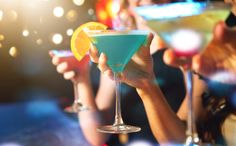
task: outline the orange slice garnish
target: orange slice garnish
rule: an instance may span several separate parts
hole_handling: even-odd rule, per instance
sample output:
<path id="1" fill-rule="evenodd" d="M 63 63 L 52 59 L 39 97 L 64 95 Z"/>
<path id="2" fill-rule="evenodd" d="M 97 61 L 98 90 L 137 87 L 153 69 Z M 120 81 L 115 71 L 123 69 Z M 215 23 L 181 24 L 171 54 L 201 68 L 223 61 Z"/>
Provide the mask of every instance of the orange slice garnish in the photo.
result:
<path id="1" fill-rule="evenodd" d="M 72 52 L 74 55 L 76 59 L 80 61 L 87 53 L 88 52 L 90 47 L 91 41 L 87 35 L 84 31 L 85 30 L 103 30 L 107 29 L 107 26 L 101 23 L 97 22 L 88 22 L 84 24 L 83 24 L 76 29 L 73 34 L 71 40 L 71 48 Z"/>

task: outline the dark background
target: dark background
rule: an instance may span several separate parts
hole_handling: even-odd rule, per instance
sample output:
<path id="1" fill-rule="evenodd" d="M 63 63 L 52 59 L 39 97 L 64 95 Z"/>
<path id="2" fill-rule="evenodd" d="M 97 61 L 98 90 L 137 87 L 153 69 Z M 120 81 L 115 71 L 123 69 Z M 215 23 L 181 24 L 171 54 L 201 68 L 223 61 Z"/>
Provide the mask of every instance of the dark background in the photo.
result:
<path id="1" fill-rule="evenodd" d="M 63 76 L 57 73 L 55 67 L 51 64 L 51 59 L 48 54 L 48 51 L 52 49 L 70 49 L 70 36 L 66 35 L 66 30 L 70 28 L 75 30 L 79 25 L 88 21 L 96 20 L 94 6 L 95 8 L 95 1 L 91 0 L 85 0 L 82 5 L 75 5 L 72 0 L 0 0 L 0 36 L 4 36 L 4 38 L 0 39 L 0 102 L 3 103 L 14 102 L 37 99 L 38 98 L 58 98 L 62 100 L 67 100 L 71 101 L 73 96 L 72 82 L 64 80 Z M 51 40 L 51 36 L 55 33 L 59 33 L 63 36 L 63 40 L 61 44 L 54 44 Z M 61 6 L 64 10 L 64 15 L 60 18 L 53 16 L 53 9 L 57 6 Z M 71 10 L 75 10 L 77 18 L 76 16 L 74 20 L 67 19 L 67 13 Z M 15 47 L 18 55 L 12 57 L 9 53 L 11 47 Z M 29 32 L 29 36 L 25 37 L 22 35 L 22 31 L 27 28 Z M 39 38 L 42 43 L 36 43 Z"/>

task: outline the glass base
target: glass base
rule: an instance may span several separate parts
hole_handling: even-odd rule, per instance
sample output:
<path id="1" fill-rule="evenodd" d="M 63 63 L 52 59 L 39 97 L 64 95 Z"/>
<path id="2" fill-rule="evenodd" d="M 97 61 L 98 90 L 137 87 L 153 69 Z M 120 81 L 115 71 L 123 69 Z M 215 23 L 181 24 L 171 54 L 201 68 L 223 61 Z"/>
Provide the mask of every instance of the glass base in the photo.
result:
<path id="1" fill-rule="evenodd" d="M 191 135 L 187 136 L 185 143 L 185 146 L 197 146 L 201 145 L 201 144 L 200 140 L 197 134 L 193 134 L 191 137 Z"/>
<path id="2" fill-rule="evenodd" d="M 121 125 L 108 125 L 100 127 L 96 130 L 99 132 L 105 133 L 120 134 L 122 133 L 123 134 L 129 133 L 138 132 L 142 129 L 139 127 L 129 125 L 125 125 L 123 124 Z"/>

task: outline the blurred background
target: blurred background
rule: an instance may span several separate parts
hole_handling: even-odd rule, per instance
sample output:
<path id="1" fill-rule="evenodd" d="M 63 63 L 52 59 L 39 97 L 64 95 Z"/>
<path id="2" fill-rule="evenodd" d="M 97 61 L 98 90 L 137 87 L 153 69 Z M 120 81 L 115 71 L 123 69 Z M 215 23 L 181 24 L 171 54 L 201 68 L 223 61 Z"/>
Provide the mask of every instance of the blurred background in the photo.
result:
<path id="1" fill-rule="evenodd" d="M 96 1 L 92 0 L 0 0 L 0 102 L 5 103 L 18 101 L 33 100 L 39 98 L 60 98 L 60 100 L 72 100 L 73 95 L 72 82 L 64 80 L 63 76 L 57 73 L 55 67 L 51 64 L 51 59 L 48 54 L 48 51 L 52 49 L 70 49 L 70 39 L 73 32 L 79 25 L 88 21 L 97 21 L 98 17 L 102 22 L 102 20 L 109 25 L 108 15 L 106 13 L 106 9 L 108 4 L 107 0 L 100 0 Z M 95 9 L 98 9 L 97 14 Z"/>

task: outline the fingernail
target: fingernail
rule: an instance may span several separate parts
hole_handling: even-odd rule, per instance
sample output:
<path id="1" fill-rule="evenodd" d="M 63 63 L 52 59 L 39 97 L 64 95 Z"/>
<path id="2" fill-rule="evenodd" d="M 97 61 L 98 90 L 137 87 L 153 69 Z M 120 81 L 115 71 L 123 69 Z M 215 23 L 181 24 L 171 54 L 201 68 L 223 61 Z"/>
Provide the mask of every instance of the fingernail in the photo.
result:
<path id="1" fill-rule="evenodd" d="M 104 61 L 105 57 L 105 54 L 103 53 L 101 53 L 99 58 L 99 62 Z"/>

